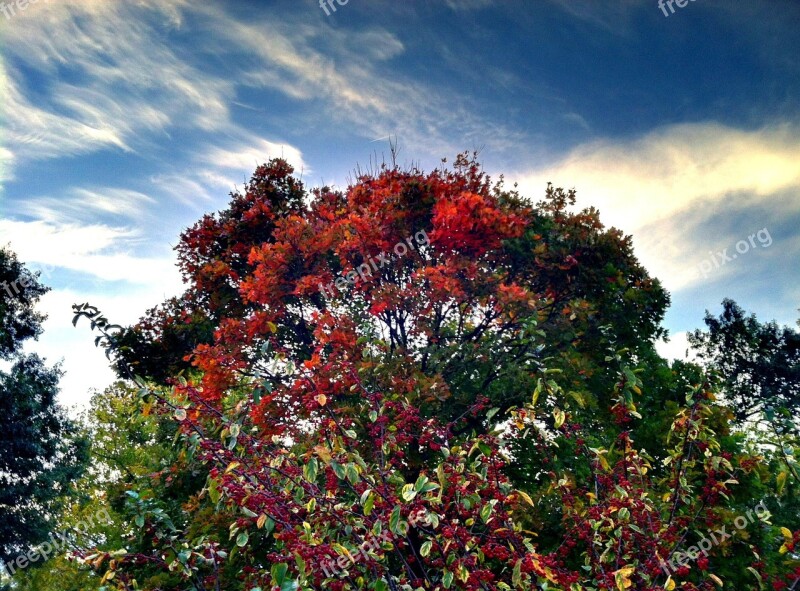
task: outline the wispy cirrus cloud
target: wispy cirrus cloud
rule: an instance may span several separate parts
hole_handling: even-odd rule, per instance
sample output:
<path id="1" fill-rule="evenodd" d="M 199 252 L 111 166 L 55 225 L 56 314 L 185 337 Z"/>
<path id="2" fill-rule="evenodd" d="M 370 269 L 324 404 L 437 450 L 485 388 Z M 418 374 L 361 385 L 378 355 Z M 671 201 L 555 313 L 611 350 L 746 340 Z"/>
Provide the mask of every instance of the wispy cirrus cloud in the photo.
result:
<path id="1" fill-rule="evenodd" d="M 602 3 L 591 0 L 546 0 L 548 4 L 554 6 L 576 19 L 611 34 L 622 36 L 626 35 L 630 32 L 632 19 L 637 11 L 648 10 L 652 6 L 645 0 L 621 0 L 611 3 Z"/>
<path id="2" fill-rule="evenodd" d="M 25 78 L 16 67 L 0 68 L 0 93 L 4 102 L 8 144 L 20 158 L 41 159 L 83 154 L 110 147 L 122 150 L 134 150 L 150 144 L 148 135 L 165 133 L 172 127 L 190 127 L 205 130 L 217 130 L 229 124 L 228 102 L 233 95 L 233 82 L 206 73 L 177 53 L 168 39 L 181 24 L 181 7 L 186 4 L 178 0 L 130 3 L 118 1 L 78 0 L 71 2 L 38 4 L 17 15 L 12 26 L 5 25 L 4 53 L 14 62 L 47 77 L 50 84 L 35 91 L 24 84 Z"/>
<path id="3" fill-rule="evenodd" d="M 522 142 L 522 136 L 517 129 L 476 115 L 464 98 L 448 95 L 437 87 L 403 75 L 391 63 L 405 53 L 405 45 L 398 35 L 379 27 L 361 29 L 335 29 L 322 20 L 316 22 L 278 19 L 243 21 L 233 19 L 216 6 L 208 5 L 201 10 L 212 16 L 206 22 L 225 22 L 217 41 L 221 51 L 237 50 L 246 53 L 255 64 L 242 72 L 240 78 L 247 86 L 273 90 L 293 99 L 310 103 L 300 121 L 310 126 L 343 125 L 366 138 L 383 137 L 388 129 L 418 153 L 440 156 L 463 150 L 465 146 L 477 140 L 491 148 L 507 149 Z"/>
<path id="4" fill-rule="evenodd" d="M 446 5 L 451 9 L 456 11 L 475 10 L 487 8 L 491 6 L 494 0 L 446 0 Z"/>
<path id="5" fill-rule="evenodd" d="M 156 202 L 154 198 L 139 192 L 128 189 L 112 187 L 83 188 L 75 187 L 68 189 L 62 197 L 33 197 L 24 201 L 10 204 L 7 212 L 29 216 L 37 220 L 54 224 L 89 223 L 100 215 L 129 220 L 140 220 Z"/>

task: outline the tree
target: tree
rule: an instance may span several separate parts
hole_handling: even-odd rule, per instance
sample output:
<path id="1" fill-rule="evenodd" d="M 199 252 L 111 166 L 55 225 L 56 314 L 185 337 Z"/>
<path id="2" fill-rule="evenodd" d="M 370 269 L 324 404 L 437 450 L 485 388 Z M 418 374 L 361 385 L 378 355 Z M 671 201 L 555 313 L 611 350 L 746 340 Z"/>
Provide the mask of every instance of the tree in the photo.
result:
<path id="1" fill-rule="evenodd" d="M 730 413 L 716 402 L 713 386 L 696 365 L 667 366 L 652 350 L 669 297 L 637 262 L 627 236 L 602 228 L 596 210 L 569 212 L 575 194 L 548 186 L 545 201 L 534 206 L 484 175 L 475 159 L 461 155 L 453 166 L 428 173 L 391 167 L 358 178 L 344 193 L 321 187 L 308 200 L 282 160 L 260 167 L 245 196 L 234 196 L 231 209 L 204 221 L 183 236 L 179 254 L 191 288 L 175 309 L 195 312 L 215 327 L 213 342 L 200 342 L 187 358 L 192 368 L 163 386 L 156 372 L 139 377 L 126 338 L 137 331 L 118 331 L 91 306 L 76 306 L 76 318 L 93 318 L 102 343 L 122 371 L 141 386 L 142 408 L 177 422 L 185 457 L 201 468 L 205 486 L 191 503 L 170 510 L 148 490 L 132 491 L 144 548 L 105 562 L 104 582 L 126 590 L 147 564 L 183 578 L 151 589 L 417 589 L 635 589 L 716 589 L 720 573 L 736 589 L 795 580 L 796 559 L 778 549 L 787 534 L 759 519 L 745 521 L 742 537 L 708 549 L 695 568 L 669 566 L 674 552 L 685 549 L 742 514 L 763 516 L 780 499 L 775 478 L 765 471 L 763 456 L 730 430 Z M 636 444 L 637 432 L 661 448 L 658 461 Z"/>
<path id="2" fill-rule="evenodd" d="M 147 537 L 132 529 L 140 515 L 137 508 L 149 503 L 159 503 L 167 514 L 179 512 L 182 505 L 193 502 L 193 494 L 202 489 L 204 478 L 197 484 L 197 467 L 186 463 L 184 454 L 172 444 L 177 428 L 176 423 L 141 407 L 136 389 L 118 381 L 101 392 L 95 393 L 80 420 L 91 440 L 90 456 L 92 460 L 84 475 L 73 484 L 75 494 L 58 519 L 58 531 L 67 534 L 69 542 L 65 550 L 36 569 L 27 569 L 15 576 L 15 589 L 19 591 L 83 591 L 103 589 L 104 584 L 95 572 L 105 560 L 115 559 L 96 550 L 98 545 L 143 553 L 152 547 Z M 156 587 L 181 580 L 161 569 L 143 565 L 136 577 L 143 585 Z M 132 491 L 147 491 L 143 498 Z"/>
<path id="3" fill-rule="evenodd" d="M 718 318 L 707 312 L 704 320 L 708 331 L 698 330 L 689 335 L 689 343 L 698 351 L 699 357 L 711 367 L 721 378 L 724 392 L 739 424 L 743 425 L 766 412 L 769 419 L 778 418 L 784 427 L 796 431 L 800 427 L 795 420 L 800 412 L 800 332 L 787 327 L 780 327 L 774 322 L 760 324 L 755 315 L 747 316 L 744 310 L 732 300 L 726 299 L 722 301 L 723 309 Z"/>
<path id="4" fill-rule="evenodd" d="M 69 484 L 82 473 L 86 459 L 86 441 L 56 401 L 60 371 L 57 367 L 49 367 L 36 355 L 22 353 L 23 342 L 39 335 L 44 317 L 35 311 L 34 306 L 47 289 L 38 283 L 38 277 L 27 270 L 9 249 L 0 249 L 0 277 L 3 281 L 3 288 L 0 292 L 0 359 L 12 363 L 10 370 L 0 372 L 0 505 L 0 559 L 8 562 L 48 537 L 55 518 L 70 492 Z"/>

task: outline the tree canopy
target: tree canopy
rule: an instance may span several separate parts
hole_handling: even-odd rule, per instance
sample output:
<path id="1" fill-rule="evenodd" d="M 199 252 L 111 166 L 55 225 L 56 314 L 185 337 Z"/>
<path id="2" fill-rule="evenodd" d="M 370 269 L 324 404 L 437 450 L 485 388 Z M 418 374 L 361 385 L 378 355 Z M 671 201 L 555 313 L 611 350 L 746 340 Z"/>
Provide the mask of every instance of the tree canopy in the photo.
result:
<path id="1" fill-rule="evenodd" d="M 0 248 L 0 359 L 10 364 L 10 369 L 0 371 L 0 559 L 7 563 L 47 538 L 69 492 L 69 485 L 82 473 L 86 460 L 86 441 L 56 401 L 60 371 L 58 367 L 49 367 L 36 355 L 23 353 L 24 341 L 39 336 L 44 317 L 35 311 L 35 305 L 47 289 L 38 282 L 38 276 L 27 269 L 8 248 Z"/>
<path id="2" fill-rule="evenodd" d="M 769 417 L 779 419 L 784 428 L 798 432 L 797 418 L 800 413 L 800 332 L 789 327 L 781 327 L 774 322 L 761 324 L 754 315 L 747 315 L 743 309 L 729 298 L 722 302 L 723 310 L 717 318 L 707 312 L 705 319 L 707 331 L 698 330 L 689 335 L 689 342 L 698 352 L 701 358 L 714 368 L 723 382 L 725 391 L 738 423 L 743 424 L 755 420 L 766 410 Z"/>
<path id="3" fill-rule="evenodd" d="M 137 385 L 132 404 L 157 441 L 175 436 L 175 453 L 156 447 L 162 466 L 148 478 L 134 471 L 116 482 L 110 501 L 136 526 L 135 533 L 80 556 L 100 571 L 105 589 L 348 590 L 468 589 L 633 590 L 790 588 L 798 582 L 795 441 L 757 439 L 742 432 L 714 377 L 697 364 L 665 362 L 653 348 L 670 297 L 634 256 L 630 238 L 601 224 L 597 210 L 574 211 L 575 193 L 548 185 L 543 201 L 534 204 L 484 174 L 475 157 L 464 155 L 432 172 L 388 166 L 358 177 L 343 191 L 324 186 L 308 193 L 284 160 L 264 164 L 224 211 L 206 216 L 182 235 L 177 251 L 188 291 L 149 312 L 136 327 L 118 328 L 88 304 L 75 307 L 76 319 L 89 318 L 121 377 Z"/>

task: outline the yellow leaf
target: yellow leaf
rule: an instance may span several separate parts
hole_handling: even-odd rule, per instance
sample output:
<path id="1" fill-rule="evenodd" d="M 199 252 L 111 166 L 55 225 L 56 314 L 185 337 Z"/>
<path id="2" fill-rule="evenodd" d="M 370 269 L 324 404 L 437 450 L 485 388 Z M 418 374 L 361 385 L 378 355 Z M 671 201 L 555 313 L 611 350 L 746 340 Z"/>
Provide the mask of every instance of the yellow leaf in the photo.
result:
<path id="1" fill-rule="evenodd" d="M 787 476 L 787 472 L 785 471 L 779 474 L 776 478 L 777 491 L 780 495 L 784 489 Z"/>
<path id="2" fill-rule="evenodd" d="M 523 491 L 520 490 L 516 491 L 518 495 L 530 505 L 531 505 L 533 508 L 534 504 L 530 496 L 526 493 Z"/>
<path id="3" fill-rule="evenodd" d="M 617 587 L 619 591 L 624 591 L 632 586 L 632 582 L 630 578 L 634 571 L 634 567 L 625 567 L 614 572 L 615 580 Z"/>
<path id="4" fill-rule="evenodd" d="M 327 402 L 327 398 L 324 394 L 320 394 L 315 397 L 315 399 L 320 405 L 321 406 L 325 406 Z"/>
<path id="5" fill-rule="evenodd" d="M 261 514 L 258 519 L 257 521 L 257 525 L 258 529 L 264 528 L 263 527 L 267 519 L 267 515 L 265 514 Z"/>
<path id="6" fill-rule="evenodd" d="M 333 548 L 341 555 L 345 556 L 353 563 L 357 562 L 354 560 L 352 555 L 347 548 L 338 543 L 334 543 Z"/>
<path id="7" fill-rule="evenodd" d="M 228 473 L 240 466 L 240 462 L 233 462 L 228 465 L 228 466 L 225 471 L 225 473 Z"/>
<path id="8" fill-rule="evenodd" d="M 665 590 L 668 591 L 673 591 L 675 588 L 675 582 L 673 581 L 671 576 L 670 575 L 665 583 Z"/>
<path id="9" fill-rule="evenodd" d="M 709 574 L 709 576 L 719 587 L 723 587 L 724 585 L 723 581 L 720 578 L 715 575 L 711 574 Z"/>
<path id="10" fill-rule="evenodd" d="M 789 541 L 793 540 L 793 535 L 791 531 L 787 528 L 785 527 L 781 527 L 780 530 L 782 534 L 787 541 Z"/>
<path id="11" fill-rule="evenodd" d="M 314 451 L 316 452 L 317 456 L 321 459 L 327 464 L 329 464 L 332 458 L 330 451 L 324 446 L 320 445 L 314 447 Z"/>

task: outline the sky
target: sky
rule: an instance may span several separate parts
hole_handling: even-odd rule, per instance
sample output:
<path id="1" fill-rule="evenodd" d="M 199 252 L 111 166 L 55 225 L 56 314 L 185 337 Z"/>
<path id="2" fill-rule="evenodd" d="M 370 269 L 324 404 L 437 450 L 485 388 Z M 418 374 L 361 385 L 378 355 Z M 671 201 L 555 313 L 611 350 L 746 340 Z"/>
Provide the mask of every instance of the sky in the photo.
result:
<path id="1" fill-rule="evenodd" d="M 800 3 L 796 0 L 692 0 L 659 4 L 657 0 L 345 0 L 229 1 L 148 0 L 6 0 L 0 4 L 0 238 L 52 289 L 39 304 L 48 317 L 42 337 L 26 348 L 63 365 L 61 402 L 81 406 L 113 377 L 86 324 L 72 328 L 71 304 L 91 302 L 117 324 L 133 324 L 147 309 L 182 291 L 174 249 L 181 232 L 206 213 L 226 208 L 230 192 L 242 187 L 257 165 L 280 155 L 295 166 L 308 188 L 325 184 L 344 188 L 354 169 L 388 156 L 390 137 L 400 146 L 399 162 L 429 169 L 465 150 L 478 150 L 485 169 L 495 177 L 502 174 L 534 202 L 542 198 L 547 182 L 577 191 L 579 207 L 598 207 L 603 222 L 632 235 L 637 257 L 671 292 L 672 304 L 665 321 L 673 339 L 659 348 L 668 357 L 684 357 L 686 332 L 701 327 L 705 310 L 718 313 L 726 296 L 762 319 L 794 326 L 800 316 L 800 26 Z"/>

